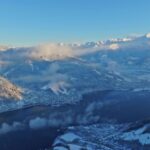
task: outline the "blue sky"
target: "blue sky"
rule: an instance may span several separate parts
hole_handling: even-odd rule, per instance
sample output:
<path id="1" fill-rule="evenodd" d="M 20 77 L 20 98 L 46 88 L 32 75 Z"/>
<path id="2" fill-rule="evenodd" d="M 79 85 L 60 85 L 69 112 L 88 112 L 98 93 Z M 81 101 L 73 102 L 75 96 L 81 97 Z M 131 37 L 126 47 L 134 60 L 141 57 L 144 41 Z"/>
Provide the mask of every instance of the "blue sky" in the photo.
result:
<path id="1" fill-rule="evenodd" d="M 0 0 L 0 44 L 23 45 L 33 45 L 38 44 L 44 42 L 75 42 L 94 41 L 116 37 L 123 37 L 128 35 L 137 34 L 144 34 L 150 31 L 150 0 Z"/>

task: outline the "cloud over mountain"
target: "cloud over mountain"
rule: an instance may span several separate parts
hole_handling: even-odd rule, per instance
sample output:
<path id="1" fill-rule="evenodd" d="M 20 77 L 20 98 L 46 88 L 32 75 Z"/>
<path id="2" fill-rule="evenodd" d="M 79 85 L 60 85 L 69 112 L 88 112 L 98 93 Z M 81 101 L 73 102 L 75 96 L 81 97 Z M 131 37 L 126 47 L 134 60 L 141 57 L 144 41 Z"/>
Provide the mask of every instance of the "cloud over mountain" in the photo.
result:
<path id="1" fill-rule="evenodd" d="M 71 47 L 70 47 L 67 45 L 63 45 L 51 43 L 47 43 L 49 44 L 44 44 L 37 46 L 31 50 L 30 55 L 31 58 L 36 59 L 45 59 L 43 58 L 52 59 L 50 58 L 55 59 L 62 59 L 66 57 L 71 57 L 73 55 L 73 51 L 72 51 Z"/>
<path id="2" fill-rule="evenodd" d="M 55 60 L 64 59 L 70 57 L 76 57 L 97 51 L 106 50 L 120 50 L 139 49 L 149 49 L 150 47 L 150 35 L 148 32 L 148 34 L 141 36 L 132 37 L 119 39 L 113 39 L 104 41 L 94 42 L 90 42 L 79 44 L 72 44 L 54 43 L 50 43 L 42 44 L 37 46 L 29 47 L 16 48 L 12 48 L 12 49 L 14 51 L 10 52 L 11 58 L 18 59 L 27 58 L 37 60 Z M 0 49 L 4 50 L 4 48 L 6 53 L 8 58 L 8 53 L 6 49 L 8 48 L 4 47 L 0 47 Z M 3 53 L 3 56 L 5 56 L 5 53 Z M 11 51 L 10 48 L 9 51 Z M 0 57 L 2 57 L 1 54 Z"/>

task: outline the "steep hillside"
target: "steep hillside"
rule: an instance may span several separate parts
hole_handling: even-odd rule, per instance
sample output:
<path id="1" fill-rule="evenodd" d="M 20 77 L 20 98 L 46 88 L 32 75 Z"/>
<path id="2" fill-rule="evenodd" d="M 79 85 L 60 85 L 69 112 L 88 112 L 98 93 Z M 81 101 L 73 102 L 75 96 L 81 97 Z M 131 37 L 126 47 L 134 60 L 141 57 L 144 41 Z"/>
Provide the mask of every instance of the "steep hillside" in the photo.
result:
<path id="1" fill-rule="evenodd" d="M 14 85 L 4 78 L 2 77 L 0 77 L 0 100 L 6 99 L 10 99 L 11 101 L 11 99 L 20 100 L 22 99 L 21 93 L 23 92 L 22 89 L 21 89 Z"/>

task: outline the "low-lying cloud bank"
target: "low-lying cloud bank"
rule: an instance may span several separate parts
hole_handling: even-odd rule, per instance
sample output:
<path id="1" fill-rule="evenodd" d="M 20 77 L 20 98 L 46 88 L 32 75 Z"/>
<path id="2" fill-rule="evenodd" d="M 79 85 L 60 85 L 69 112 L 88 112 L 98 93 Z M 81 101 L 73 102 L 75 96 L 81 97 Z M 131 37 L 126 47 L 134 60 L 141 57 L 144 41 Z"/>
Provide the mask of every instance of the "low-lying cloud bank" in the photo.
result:
<path id="1" fill-rule="evenodd" d="M 22 124 L 18 122 L 13 122 L 13 124 L 9 124 L 5 123 L 2 124 L 0 130 L 0 134 L 6 134 L 6 133 L 18 130 L 22 128 Z"/>
<path id="2" fill-rule="evenodd" d="M 65 109 L 62 114 L 62 111 L 53 111 L 46 117 L 37 116 L 29 119 L 30 120 L 26 119 L 25 120 L 21 122 L 15 121 L 11 123 L 7 123 L 5 122 L 0 125 L 0 135 L 2 134 L 6 134 L 10 132 L 12 132 L 28 129 L 32 130 L 36 130 L 49 127 L 55 127 L 55 128 L 59 127 L 63 127 L 75 124 L 82 125 L 99 122 L 98 121 L 101 119 L 101 116 L 94 112 L 99 112 L 99 110 L 105 105 L 101 102 L 93 102 L 89 104 L 84 108 L 83 109 L 81 114 L 80 110 L 66 109 Z"/>
<path id="3" fill-rule="evenodd" d="M 11 57 L 19 58 L 26 57 L 31 59 L 40 60 L 53 60 L 62 59 L 70 57 L 76 57 L 97 51 L 104 50 L 119 50 L 126 49 L 124 50 L 133 49 L 149 49 L 150 47 L 150 34 L 148 34 L 141 36 L 137 37 L 133 37 L 120 39 L 113 39 L 105 41 L 93 42 L 89 42 L 82 44 L 72 44 L 54 43 L 50 43 L 42 44 L 38 46 L 31 47 L 17 48 L 11 48 L 15 51 L 13 56 L 13 53 L 11 53 Z M 7 48 L 3 46 L 4 47 L 0 47 L 0 50 L 6 50 Z"/>

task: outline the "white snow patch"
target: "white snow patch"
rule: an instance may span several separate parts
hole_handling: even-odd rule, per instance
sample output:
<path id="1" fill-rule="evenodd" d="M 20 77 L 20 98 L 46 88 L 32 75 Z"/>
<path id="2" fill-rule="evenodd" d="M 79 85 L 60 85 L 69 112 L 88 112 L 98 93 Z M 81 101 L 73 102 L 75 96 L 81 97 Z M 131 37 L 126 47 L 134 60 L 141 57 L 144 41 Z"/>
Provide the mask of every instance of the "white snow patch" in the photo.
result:
<path id="1" fill-rule="evenodd" d="M 61 93 L 62 94 L 66 94 L 67 96 L 68 93 L 66 88 L 70 85 L 68 84 L 64 81 L 59 81 L 57 82 L 53 82 L 41 88 L 42 90 L 46 90 L 51 89 L 52 90 L 54 94 L 59 95 Z"/>
<path id="2" fill-rule="evenodd" d="M 67 148 L 60 146 L 58 146 L 53 149 L 54 150 L 69 150 Z"/>
<path id="3" fill-rule="evenodd" d="M 83 147 L 73 144 L 68 144 L 68 145 L 70 149 L 71 150 L 81 150 L 82 148 Z"/>
<path id="4" fill-rule="evenodd" d="M 61 137 L 59 137 L 67 142 L 72 142 L 77 139 L 79 139 L 81 138 L 73 133 L 67 133 L 63 135 Z"/>
<path id="5" fill-rule="evenodd" d="M 129 132 L 123 134 L 122 138 L 127 141 L 140 141 L 138 142 L 142 145 L 146 145 L 150 144 L 150 133 L 142 133 L 146 130 L 146 126 L 143 127 L 137 130 Z"/>

